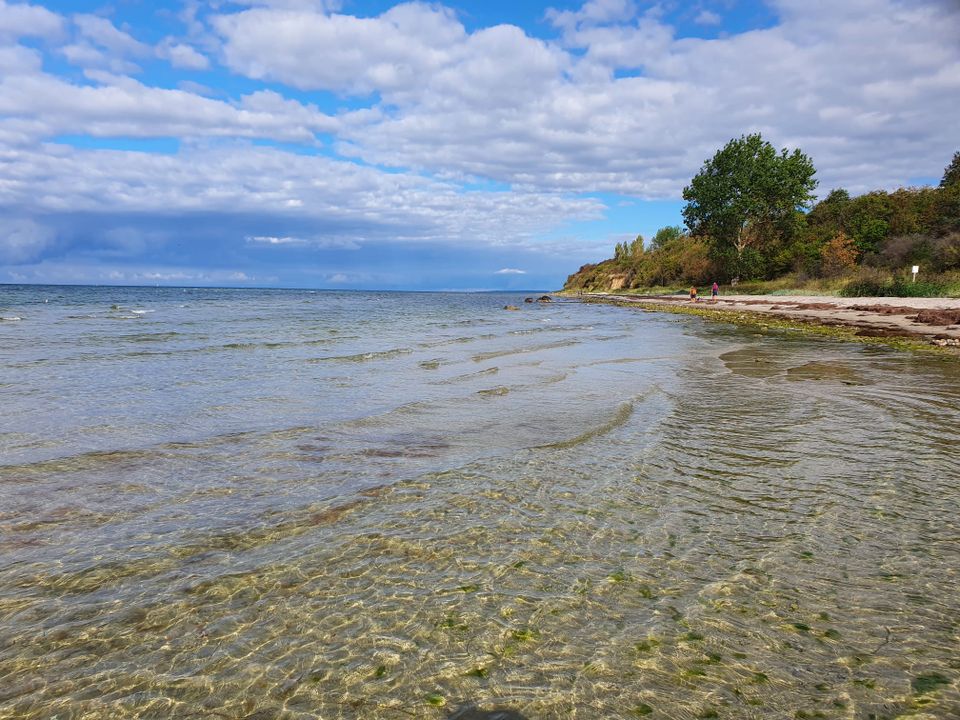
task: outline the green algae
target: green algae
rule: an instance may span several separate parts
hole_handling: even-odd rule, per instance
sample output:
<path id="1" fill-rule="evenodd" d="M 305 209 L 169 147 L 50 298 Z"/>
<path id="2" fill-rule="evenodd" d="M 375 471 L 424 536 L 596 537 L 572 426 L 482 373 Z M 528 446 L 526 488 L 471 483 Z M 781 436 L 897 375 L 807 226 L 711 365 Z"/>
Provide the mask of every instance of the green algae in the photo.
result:
<path id="1" fill-rule="evenodd" d="M 511 637 L 518 642 L 525 642 L 539 638 L 540 634 L 538 630 L 527 628 L 512 631 Z"/>
<path id="2" fill-rule="evenodd" d="M 431 705 L 437 707 L 441 707 L 445 705 L 446 701 L 445 697 L 441 693 L 435 692 L 431 692 L 433 693 L 428 693 L 425 697 L 426 702 Z"/>
<path id="3" fill-rule="evenodd" d="M 646 716 L 651 714 L 655 711 L 651 706 L 645 703 L 640 703 L 631 708 L 631 714 L 635 716 L 640 717 Z"/>
<path id="4" fill-rule="evenodd" d="M 840 325 L 824 325 L 816 321 L 797 318 L 786 319 L 780 316 L 763 314 L 750 311 L 724 310 L 708 307 L 695 307 L 652 300 L 626 300 L 613 298 L 591 297 L 583 301 L 587 302 L 637 308 L 641 310 L 683 315 L 692 315 L 743 326 L 757 328 L 765 332 L 771 329 L 802 333 L 807 335 L 824 337 L 844 341 L 887 346 L 897 349 L 919 352 L 960 360 L 960 355 L 953 348 L 936 346 L 927 340 L 910 337 L 878 337 L 859 334 L 859 328 Z"/>
<path id="5" fill-rule="evenodd" d="M 950 680 L 939 673 L 927 673 L 916 677 L 911 682 L 911 686 L 914 692 L 919 695 L 935 691 L 941 686 L 950 684 Z"/>

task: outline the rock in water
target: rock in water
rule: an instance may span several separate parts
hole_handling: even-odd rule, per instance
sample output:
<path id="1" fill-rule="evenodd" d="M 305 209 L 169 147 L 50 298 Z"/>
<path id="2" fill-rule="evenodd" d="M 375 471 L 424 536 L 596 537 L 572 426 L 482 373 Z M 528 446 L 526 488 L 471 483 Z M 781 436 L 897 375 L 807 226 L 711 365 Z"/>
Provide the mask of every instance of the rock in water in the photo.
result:
<path id="1" fill-rule="evenodd" d="M 539 298 L 538 302 L 545 303 L 547 303 L 552 302 L 552 298 L 548 295 L 544 295 Z"/>
<path id="2" fill-rule="evenodd" d="M 505 305 L 503 310 L 514 311 L 518 311 L 519 307 L 512 305 Z"/>

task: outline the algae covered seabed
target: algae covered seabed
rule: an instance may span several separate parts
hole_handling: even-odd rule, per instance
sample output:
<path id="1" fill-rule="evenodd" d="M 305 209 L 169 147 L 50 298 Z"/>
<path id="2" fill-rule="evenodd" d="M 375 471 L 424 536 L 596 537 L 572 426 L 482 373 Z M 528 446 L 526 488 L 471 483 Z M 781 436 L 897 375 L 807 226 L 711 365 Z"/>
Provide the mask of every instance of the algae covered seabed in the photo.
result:
<path id="1" fill-rule="evenodd" d="M 0 437 L 0 717 L 449 718 L 465 707 L 509 708 L 527 718 L 835 718 L 954 717 L 959 711 L 960 455 L 956 452 L 960 399 L 958 363 L 886 348 L 635 310 L 559 303 L 502 312 L 523 297 L 198 292 L 185 298 L 169 291 L 117 297 L 105 289 L 78 297 L 65 290 L 45 304 L 28 293 L 4 301 L 23 321 L 2 327 L 3 392 L 10 398 Z"/>

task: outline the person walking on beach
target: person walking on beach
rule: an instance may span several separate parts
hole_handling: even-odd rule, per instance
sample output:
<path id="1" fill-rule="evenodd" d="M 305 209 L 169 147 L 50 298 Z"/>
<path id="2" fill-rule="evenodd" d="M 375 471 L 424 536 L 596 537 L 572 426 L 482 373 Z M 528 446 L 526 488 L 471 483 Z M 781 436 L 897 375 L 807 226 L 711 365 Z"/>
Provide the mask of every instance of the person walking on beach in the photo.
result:
<path id="1" fill-rule="evenodd" d="M 711 291 L 712 299 L 715 303 L 719 293 L 719 284 L 715 281 L 712 286 Z"/>
<path id="2" fill-rule="evenodd" d="M 698 294 L 697 288 L 694 286 L 690 288 L 690 292 L 689 294 L 690 300 L 696 302 L 698 299 Z"/>

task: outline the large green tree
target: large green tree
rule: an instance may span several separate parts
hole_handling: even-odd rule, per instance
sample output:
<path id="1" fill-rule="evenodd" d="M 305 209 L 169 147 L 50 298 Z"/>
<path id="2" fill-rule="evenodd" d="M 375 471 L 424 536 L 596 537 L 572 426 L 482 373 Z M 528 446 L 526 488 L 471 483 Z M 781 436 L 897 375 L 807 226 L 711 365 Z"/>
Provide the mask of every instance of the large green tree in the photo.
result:
<path id="1" fill-rule="evenodd" d="M 796 228 L 799 212 L 809 207 L 817 184 L 811 159 L 799 150 L 789 151 L 785 148 L 779 152 L 758 133 L 733 139 L 707 161 L 682 194 L 687 203 L 683 210 L 683 217 L 691 233 L 708 239 L 716 255 L 732 260 L 734 274 L 756 273 L 746 268 L 745 257 L 749 249 L 752 258 L 762 257 L 765 248 L 775 246 Z"/>

